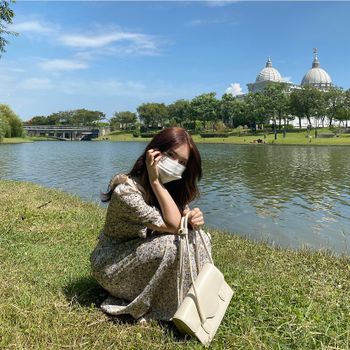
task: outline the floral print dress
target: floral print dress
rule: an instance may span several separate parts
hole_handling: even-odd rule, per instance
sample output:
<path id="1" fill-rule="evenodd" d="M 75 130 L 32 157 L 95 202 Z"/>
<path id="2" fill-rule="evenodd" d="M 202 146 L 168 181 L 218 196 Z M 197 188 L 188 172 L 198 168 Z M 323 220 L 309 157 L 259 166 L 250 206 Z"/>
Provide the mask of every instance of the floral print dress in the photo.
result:
<path id="1" fill-rule="evenodd" d="M 191 283 L 187 254 L 184 255 L 184 266 L 183 281 L 179 281 L 179 252 L 180 240 L 179 235 L 154 231 L 148 234 L 146 225 L 150 224 L 161 227 L 164 223 L 161 213 L 156 207 L 151 206 L 146 203 L 143 196 L 144 190 L 137 182 L 125 175 L 120 175 L 107 210 L 105 225 L 99 236 L 98 244 L 91 255 L 91 263 L 93 275 L 101 286 L 111 294 L 101 305 L 102 310 L 110 315 L 130 314 L 136 319 L 143 317 L 147 319 L 170 320 L 175 313 L 180 303 L 179 285 L 183 285 L 183 295 L 186 295 Z M 198 233 L 190 231 L 189 236 L 192 265 L 197 267 L 194 271 L 194 276 L 209 259 Z M 204 233 L 204 241 L 211 252 L 210 237 Z"/>

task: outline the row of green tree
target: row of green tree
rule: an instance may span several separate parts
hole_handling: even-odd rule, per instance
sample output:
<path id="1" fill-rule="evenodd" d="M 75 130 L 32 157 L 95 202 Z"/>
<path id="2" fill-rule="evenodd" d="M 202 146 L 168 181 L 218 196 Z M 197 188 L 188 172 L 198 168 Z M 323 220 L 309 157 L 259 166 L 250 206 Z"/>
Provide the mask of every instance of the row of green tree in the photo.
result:
<path id="1" fill-rule="evenodd" d="M 81 125 L 88 126 L 99 126 L 105 118 L 105 114 L 100 111 L 93 111 L 85 109 L 78 109 L 76 110 L 62 111 L 51 114 L 47 116 L 35 116 L 25 123 L 31 125 L 73 125 L 77 126 Z"/>
<path id="2" fill-rule="evenodd" d="M 183 126 L 191 129 L 212 130 L 224 127 L 233 128 L 246 125 L 252 128 L 261 125 L 273 124 L 278 128 L 288 125 L 291 120 L 298 118 L 300 127 L 302 118 L 306 118 L 311 126 L 313 117 L 317 125 L 324 125 L 327 117 L 328 126 L 332 126 L 335 120 L 341 122 L 345 126 L 350 118 L 350 90 L 345 91 L 340 88 L 335 87 L 326 92 L 312 87 L 305 87 L 289 91 L 288 84 L 275 84 L 271 83 L 262 92 L 250 93 L 244 97 L 235 97 L 230 94 L 224 94 L 221 99 L 217 99 L 214 92 L 202 94 L 190 100 L 180 99 L 169 105 L 162 103 L 144 103 L 137 108 L 137 114 L 129 111 L 116 112 L 109 122 L 113 129 L 134 129 L 139 119 L 145 128 L 157 128 L 165 126 Z"/>
<path id="3" fill-rule="evenodd" d="M 18 116 L 13 112 L 9 106 L 4 104 L 0 104 L 0 140 L 4 138 L 5 137 L 22 137 L 24 133 L 22 122 Z"/>

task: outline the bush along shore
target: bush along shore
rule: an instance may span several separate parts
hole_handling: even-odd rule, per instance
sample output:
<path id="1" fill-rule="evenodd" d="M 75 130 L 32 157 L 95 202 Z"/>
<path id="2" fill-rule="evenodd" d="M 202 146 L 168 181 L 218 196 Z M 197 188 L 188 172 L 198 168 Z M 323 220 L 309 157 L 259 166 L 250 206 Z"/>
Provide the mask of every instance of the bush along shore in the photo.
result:
<path id="1" fill-rule="evenodd" d="M 127 318 L 109 318 L 97 308 L 106 296 L 106 292 L 90 276 L 89 255 L 96 243 L 97 236 L 103 224 L 105 209 L 65 193 L 31 184 L 5 180 L 0 180 L 0 277 L 0 349 L 68 349 L 201 349 L 201 345 L 194 339 L 186 339 L 178 333 L 171 323 L 152 322 L 145 327 Z M 334 257 L 330 252 L 304 250 L 294 251 L 272 247 L 264 243 L 255 242 L 232 234 L 212 230 L 214 259 L 234 291 L 234 296 L 211 347 L 215 349 L 350 349 L 350 257 Z"/>

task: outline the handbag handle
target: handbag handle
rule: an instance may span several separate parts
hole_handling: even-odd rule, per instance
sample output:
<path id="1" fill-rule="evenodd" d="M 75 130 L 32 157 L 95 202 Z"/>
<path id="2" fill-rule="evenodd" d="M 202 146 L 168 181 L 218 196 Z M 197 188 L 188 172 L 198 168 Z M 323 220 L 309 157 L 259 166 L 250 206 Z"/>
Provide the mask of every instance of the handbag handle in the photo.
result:
<path id="1" fill-rule="evenodd" d="M 185 214 L 187 215 L 182 216 L 180 225 L 180 229 L 178 230 L 178 234 L 181 236 L 188 235 L 188 219 L 189 213 Z M 204 239 L 203 235 L 203 231 L 200 229 L 194 231 L 199 235 L 206 252 L 209 259 L 210 263 L 214 265 L 214 262 L 212 258 L 207 245 Z"/>
<path id="2" fill-rule="evenodd" d="M 178 232 L 180 236 L 180 278 L 180 284 L 178 292 L 179 298 L 182 302 L 183 296 L 183 270 L 184 272 L 183 266 L 184 262 L 183 257 L 183 243 L 187 244 L 186 245 L 189 264 L 190 270 L 191 281 L 195 296 L 195 303 L 201 320 L 201 324 L 204 324 L 206 319 L 205 318 L 204 313 L 199 302 L 198 293 L 193 275 L 193 270 L 191 262 L 191 258 L 189 246 L 188 233 L 188 217 L 189 213 L 181 218 L 180 228 Z M 198 232 L 210 261 L 213 265 L 213 261 L 208 248 L 203 237 L 201 230 L 195 231 Z"/>

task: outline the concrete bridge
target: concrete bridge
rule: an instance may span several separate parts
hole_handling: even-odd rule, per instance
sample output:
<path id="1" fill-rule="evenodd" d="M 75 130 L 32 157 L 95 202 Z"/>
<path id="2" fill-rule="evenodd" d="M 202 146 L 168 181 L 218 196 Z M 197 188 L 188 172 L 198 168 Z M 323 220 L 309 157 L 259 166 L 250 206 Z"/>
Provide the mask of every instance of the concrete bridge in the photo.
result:
<path id="1" fill-rule="evenodd" d="M 78 126 L 74 126 L 40 125 L 24 125 L 24 128 L 29 136 L 42 136 L 51 137 L 55 138 L 59 140 L 77 140 L 81 141 L 90 140 L 97 137 L 102 136 L 108 135 L 110 131 L 110 127 L 102 127 Z"/>

